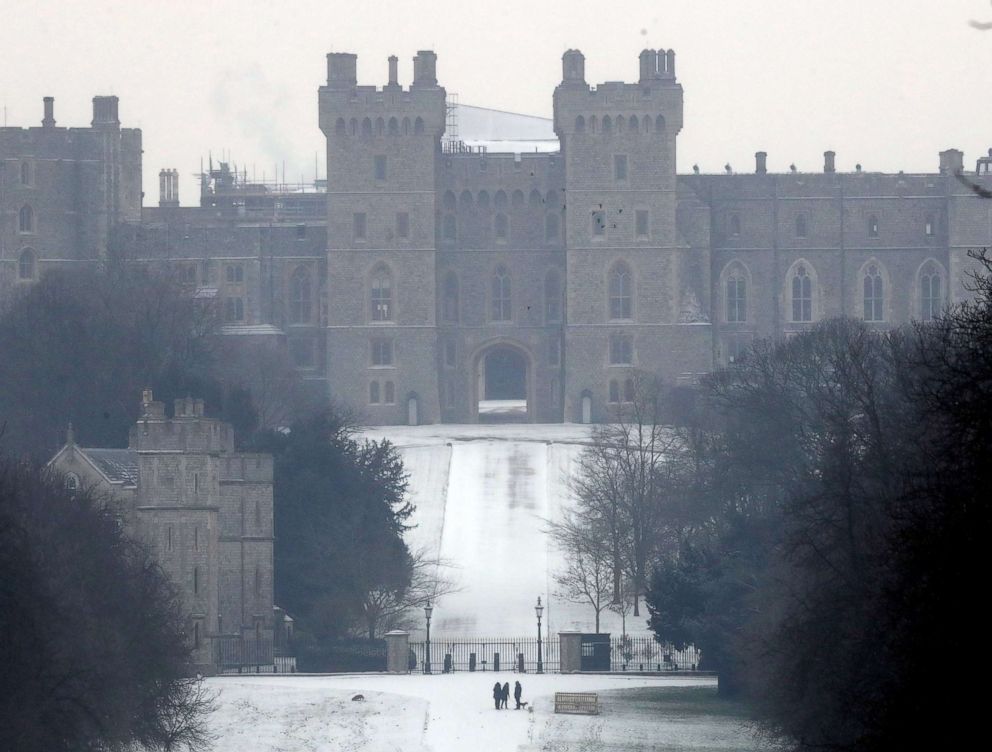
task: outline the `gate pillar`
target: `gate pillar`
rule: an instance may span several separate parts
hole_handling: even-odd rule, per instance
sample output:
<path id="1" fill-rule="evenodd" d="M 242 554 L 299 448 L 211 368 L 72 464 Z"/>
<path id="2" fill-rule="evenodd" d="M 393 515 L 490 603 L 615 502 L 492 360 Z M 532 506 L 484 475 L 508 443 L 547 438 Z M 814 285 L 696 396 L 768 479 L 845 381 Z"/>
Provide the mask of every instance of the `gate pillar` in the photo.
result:
<path id="1" fill-rule="evenodd" d="M 387 673 L 405 674 L 410 672 L 409 659 L 409 632 L 400 630 L 394 630 L 386 633 L 385 637 L 387 644 Z"/>
<path id="2" fill-rule="evenodd" d="M 581 669 L 581 640 L 582 634 L 577 631 L 561 631 L 559 634 L 559 646 L 560 668 L 560 673 L 578 673 Z"/>

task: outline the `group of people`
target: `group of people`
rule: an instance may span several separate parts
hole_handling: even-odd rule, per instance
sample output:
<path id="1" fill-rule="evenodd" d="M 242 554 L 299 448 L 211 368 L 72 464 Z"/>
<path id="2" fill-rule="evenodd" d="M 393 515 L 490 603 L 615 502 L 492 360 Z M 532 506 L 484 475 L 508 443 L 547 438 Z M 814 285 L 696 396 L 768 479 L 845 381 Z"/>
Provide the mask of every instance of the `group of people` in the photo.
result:
<path id="1" fill-rule="evenodd" d="M 496 709 L 507 708 L 510 690 L 508 682 L 501 685 L 498 681 L 494 684 L 493 691 L 493 697 Z M 526 706 L 527 702 L 521 702 L 522 692 L 522 687 L 519 681 L 515 681 L 514 696 L 516 704 L 515 710 Z"/>

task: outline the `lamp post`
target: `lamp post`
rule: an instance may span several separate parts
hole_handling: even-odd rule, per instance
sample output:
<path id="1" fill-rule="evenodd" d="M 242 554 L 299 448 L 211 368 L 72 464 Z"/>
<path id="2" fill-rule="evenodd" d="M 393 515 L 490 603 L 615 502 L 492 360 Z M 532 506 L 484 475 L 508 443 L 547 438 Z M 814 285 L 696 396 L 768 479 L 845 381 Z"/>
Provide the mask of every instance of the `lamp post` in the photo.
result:
<path id="1" fill-rule="evenodd" d="M 535 611 L 537 619 L 538 638 L 537 647 L 537 674 L 543 674 L 542 643 L 541 621 L 544 608 L 541 602 L 541 597 L 538 595 Z"/>
<path id="2" fill-rule="evenodd" d="M 428 600 L 424 608 L 424 611 L 426 619 L 426 637 L 424 669 L 424 674 L 431 674 L 430 630 L 430 624 L 433 608 L 429 600 Z"/>

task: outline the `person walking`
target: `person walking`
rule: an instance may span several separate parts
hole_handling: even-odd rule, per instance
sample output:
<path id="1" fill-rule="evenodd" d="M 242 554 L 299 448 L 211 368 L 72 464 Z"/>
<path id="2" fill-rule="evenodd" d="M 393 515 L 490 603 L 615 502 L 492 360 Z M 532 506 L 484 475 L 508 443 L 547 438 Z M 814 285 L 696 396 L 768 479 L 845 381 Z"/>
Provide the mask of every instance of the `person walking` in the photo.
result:
<path id="1" fill-rule="evenodd" d="M 514 690 L 514 697 L 516 705 L 515 709 L 520 709 L 521 707 L 522 687 L 519 681 L 516 680 Z"/>
<path id="2" fill-rule="evenodd" d="M 503 686 L 501 692 L 501 696 L 502 708 L 507 709 L 510 690 L 508 681 Z"/>
<path id="3" fill-rule="evenodd" d="M 494 684 L 493 691 L 493 696 L 495 704 L 495 708 L 500 710 L 502 699 L 502 687 L 498 681 Z"/>

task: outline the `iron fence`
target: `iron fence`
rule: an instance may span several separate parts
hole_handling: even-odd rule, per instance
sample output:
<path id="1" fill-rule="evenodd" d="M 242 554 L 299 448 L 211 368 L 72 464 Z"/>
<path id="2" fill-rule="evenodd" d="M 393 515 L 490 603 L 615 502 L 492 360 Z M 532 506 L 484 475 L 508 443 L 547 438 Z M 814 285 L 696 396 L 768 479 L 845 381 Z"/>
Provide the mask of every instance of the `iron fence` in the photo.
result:
<path id="1" fill-rule="evenodd" d="M 500 638 L 465 640 L 451 640 L 442 638 L 430 640 L 430 673 L 447 673 L 463 671 L 510 671 L 522 673 L 532 673 L 538 671 L 538 640 L 534 638 Z M 545 672 L 558 672 L 560 668 L 558 639 L 541 640 L 541 670 Z M 426 644 L 422 642 L 410 643 L 410 671 L 426 673 L 427 665 Z"/>
<path id="2" fill-rule="evenodd" d="M 671 644 L 660 643 L 652 637 L 635 636 L 623 636 L 611 637 L 610 670 L 616 672 L 632 671 L 639 672 L 658 672 L 684 670 L 696 671 L 699 664 L 700 651 L 692 646 L 677 651 Z"/>

